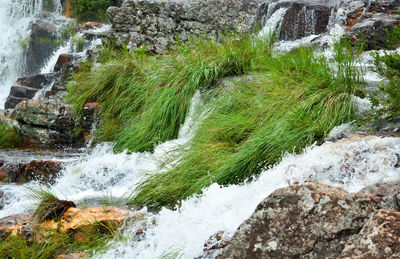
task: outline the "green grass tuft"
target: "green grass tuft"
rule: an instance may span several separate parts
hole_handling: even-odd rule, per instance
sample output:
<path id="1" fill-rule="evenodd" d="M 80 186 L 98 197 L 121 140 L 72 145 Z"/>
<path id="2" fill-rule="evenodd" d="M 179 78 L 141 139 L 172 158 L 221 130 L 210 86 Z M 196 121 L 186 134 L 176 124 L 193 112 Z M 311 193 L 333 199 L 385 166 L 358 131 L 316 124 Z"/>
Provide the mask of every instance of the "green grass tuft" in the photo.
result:
<path id="1" fill-rule="evenodd" d="M 78 114 L 82 109 L 83 105 L 88 102 L 100 102 L 102 106 L 102 119 L 97 135 L 99 141 L 115 141 L 115 151 L 122 151 L 126 149 L 130 151 L 152 151 L 157 144 L 177 137 L 180 127 L 183 123 L 189 108 L 191 98 L 196 90 L 206 90 L 212 88 L 217 80 L 226 76 L 242 74 L 249 70 L 258 56 L 269 54 L 269 48 L 263 48 L 253 42 L 250 37 L 245 37 L 239 40 L 232 37 L 226 37 L 221 43 L 197 39 L 189 44 L 179 46 L 178 50 L 162 56 L 149 56 L 142 52 L 126 52 L 91 71 L 76 74 L 68 87 L 69 93 L 66 99 L 73 104 Z"/>
<path id="2" fill-rule="evenodd" d="M 59 219 L 66 210 L 71 207 L 75 207 L 74 203 L 70 201 L 60 200 L 51 192 L 43 187 L 27 187 L 28 191 L 31 192 L 29 196 L 38 202 L 37 207 L 32 217 L 33 221 L 38 222 L 42 222 L 46 220 L 53 219 Z"/>
<path id="3" fill-rule="evenodd" d="M 178 164 L 169 171 L 150 176 L 138 186 L 130 203 L 157 207 L 175 204 L 179 201 L 197 193 L 214 182 L 221 184 L 234 184 L 255 176 L 262 170 L 279 162 L 285 153 L 299 153 L 305 147 L 314 143 L 321 143 L 333 127 L 354 119 L 352 99 L 360 84 L 359 75 L 353 68 L 354 54 L 346 40 L 335 45 L 337 69 L 333 71 L 324 58 L 317 57 L 312 49 L 301 48 L 286 54 L 274 54 L 271 49 L 271 42 L 247 37 L 227 37 L 218 42 L 196 39 L 189 43 L 178 46 L 177 50 L 163 55 L 150 56 L 144 51 L 129 52 L 125 49 L 119 54 L 105 50 L 105 63 L 89 71 L 76 74 L 68 86 L 68 99 L 79 113 L 86 102 L 101 102 L 102 118 L 97 134 L 97 141 L 113 141 L 117 152 L 128 150 L 132 152 L 152 151 L 157 144 L 177 137 L 189 109 L 190 101 L 196 91 L 200 90 L 207 99 L 205 109 L 211 111 L 198 129 L 193 140 L 184 148 Z M 243 78 L 232 87 L 219 88 L 216 83 L 221 79 L 230 76 Z"/>
<path id="4" fill-rule="evenodd" d="M 206 107 L 214 112 L 203 122 L 178 165 L 169 172 L 151 175 L 136 188 L 137 194 L 132 198 L 131 203 L 156 207 L 172 205 L 194 194 L 201 193 L 202 189 L 215 182 L 222 184 L 235 184 L 255 176 L 262 170 L 279 162 L 285 153 L 300 153 L 306 146 L 316 143 L 321 143 L 333 127 L 349 121 L 354 118 L 352 102 L 353 95 L 359 82 L 359 75 L 350 67 L 353 59 L 352 53 L 345 53 L 343 47 L 337 45 L 337 59 L 339 63 L 337 75 L 335 76 L 324 59 L 315 57 L 312 49 L 299 49 L 287 54 L 272 56 L 265 56 L 257 61 L 257 73 L 251 74 L 250 79 L 239 82 L 234 89 L 219 89 L 216 98 Z"/>
<path id="5" fill-rule="evenodd" d="M 107 243 L 113 239 L 122 237 L 121 236 L 117 225 L 110 222 L 110 224 L 105 224 L 99 223 L 84 227 L 79 230 L 81 240 L 77 241 L 74 236 L 74 233 L 60 233 L 56 231 L 37 227 L 31 234 L 34 236 L 41 236 L 47 238 L 35 240 L 31 238 L 27 239 L 22 236 L 16 236 L 10 235 L 5 238 L 0 240 L 0 258 L 42 259 L 47 259 L 54 258 L 58 255 L 85 251 L 87 258 L 95 252 L 100 253 L 104 251 L 110 246 Z"/>

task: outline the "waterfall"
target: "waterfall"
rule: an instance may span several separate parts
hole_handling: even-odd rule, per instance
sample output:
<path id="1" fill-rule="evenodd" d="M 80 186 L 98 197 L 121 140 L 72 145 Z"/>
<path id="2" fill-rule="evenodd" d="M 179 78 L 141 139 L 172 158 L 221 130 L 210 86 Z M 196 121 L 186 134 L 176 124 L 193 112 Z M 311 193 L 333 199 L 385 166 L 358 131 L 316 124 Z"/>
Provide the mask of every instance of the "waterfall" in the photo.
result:
<path id="1" fill-rule="evenodd" d="M 342 187 L 349 191 L 355 192 L 367 185 L 379 182 L 399 179 L 398 156 L 400 152 L 400 138 L 365 137 L 355 141 L 327 142 L 319 146 L 314 145 L 307 148 L 300 154 L 285 155 L 280 163 L 273 167 L 266 169 L 254 180 L 240 185 L 220 186 L 215 183 L 204 189 L 201 195 L 190 197 L 175 210 L 164 208 L 157 214 L 149 216 L 147 229 L 140 241 L 135 235 L 136 231 L 135 226 L 124 226 L 123 241 L 111 240 L 111 247 L 103 254 L 94 254 L 95 258 L 162 258 L 171 253 L 176 253 L 182 258 L 194 258 L 202 253 L 204 241 L 217 232 L 222 231 L 231 237 L 239 225 L 252 214 L 259 203 L 276 189 L 298 183 L 313 181 Z M 98 145 L 91 153 L 65 160 L 65 167 L 61 175 L 50 188 L 59 198 L 71 200 L 79 205 L 86 204 L 95 205 L 106 196 L 110 196 L 114 199 L 122 199 L 132 194 L 134 187 L 149 175 L 166 171 L 175 163 L 181 149 L 193 138 L 197 127 L 208 112 L 203 110 L 203 105 L 200 93 L 196 92 L 192 100 L 188 115 L 180 130 L 178 138 L 158 145 L 153 152 L 113 154 L 113 145 L 108 143 Z M 23 45 L 30 36 L 30 27 L 43 13 L 43 0 L 0 0 L 0 109 L 3 104 L 14 81 L 26 72 Z M 311 44 L 317 37 L 321 45 L 330 45 L 345 32 L 341 25 L 345 15 L 341 8 L 331 10 L 326 32 L 322 35 L 317 33 L 316 11 L 303 8 L 297 15 L 299 21 L 305 17 L 306 36 L 295 40 L 283 40 L 276 43 L 275 49 L 279 51 L 288 51 L 303 44 Z M 38 182 L 30 182 L 22 185 L 0 184 L 0 191 L 4 193 L 0 200 L 0 218 L 19 213 L 27 213 L 34 208 L 34 201 L 27 198 L 27 187 L 37 186 Z M 266 37 L 275 32 L 279 35 L 283 18 L 290 7 L 270 3 L 262 22 L 263 27 L 257 37 Z M 39 72 L 51 73 L 59 55 L 68 52 L 84 56 L 86 51 L 100 42 L 91 41 L 81 52 L 74 50 L 72 38 L 62 45 L 49 57 Z M 359 113 L 368 112 L 371 104 L 362 98 L 355 99 Z M 57 16 L 62 10 L 59 1 L 55 0 L 51 12 Z M 331 137 L 348 129 L 348 124 L 333 129 Z M 327 48 L 322 54 L 329 58 L 333 53 Z M 42 97 L 47 89 L 38 92 L 35 98 Z M 361 63 L 373 62 L 365 58 Z M 77 37 L 84 37 L 81 32 Z M 109 29 L 106 25 L 102 30 Z M 378 82 L 382 79 L 372 79 Z"/>
<path id="2" fill-rule="evenodd" d="M 26 67 L 24 57 L 24 47 L 29 41 L 30 30 L 31 26 L 37 19 L 42 17 L 44 11 L 50 11 L 49 16 L 53 15 L 58 16 L 61 12 L 62 8 L 59 0 L 49 0 L 45 2 L 42 0 L 0 0 L 0 108 L 2 108 L 11 86 L 17 78 L 25 75 Z"/>

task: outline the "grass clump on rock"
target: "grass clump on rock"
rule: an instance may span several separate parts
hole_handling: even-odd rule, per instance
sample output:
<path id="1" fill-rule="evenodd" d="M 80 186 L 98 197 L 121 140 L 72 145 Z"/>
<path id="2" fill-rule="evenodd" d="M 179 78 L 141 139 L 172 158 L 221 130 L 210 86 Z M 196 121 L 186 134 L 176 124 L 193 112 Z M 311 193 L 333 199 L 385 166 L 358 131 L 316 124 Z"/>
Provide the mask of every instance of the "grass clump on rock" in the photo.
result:
<path id="1" fill-rule="evenodd" d="M 42 187 L 37 188 L 28 188 L 31 197 L 38 202 L 37 208 L 33 214 L 32 219 L 36 222 L 42 222 L 46 220 L 55 219 L 59 219 L 62 215 L 67 209 L 72 207 L 76 207 L 72 201 L 60 200 L 52 193 Z"/>
<path id="2" fill-rule="evenodd" d="M 208 114 L 196 131 L 193 139 L 183 149 L 177 163 L 169 171 L 148 176 L 136 189 L 130 203 L 153 207 L 172 205 L 194 194 L 213 183 L 226 184 L 236 184 L 259 174 L 262 170 L 279 162 L 285 153 L 300 153 L 306 146 L 316 143 L 321 143 L 333 127 L 354 119 L 352 98 L 360 84 L 359 75 L 353 68 L 354 54 L 341 42 L 336 45 L 336 70 L 332 70 L 325 58 L 318 57 L 311 48 L 302 48 L 283 54 L 273 53 L 270 42 L 249 37 L 228 37 L 218 42 L 197 39 L 166 54 L 151 56 L 142 51 L 127 52 L 112 58 L 93 70 L 76 74 L 68 86 L 68 99 L 79 113 L 86 102 L 100 102 L 102 106 L 102 120 L 96 136 L 101 141 L 113 141 L 117 152 L 128 150 L 132 152 L 152 151 L 157 144 L 176 138 L 189 110 L 190 101 L 196 90 L 200 91 L 205 101 Z M 241 77 L 231 87 L 219 87 L 217 82 L 224 77 Z"/>
<path id="3" fill-rule="evenodd" d="M 78 252 L 84 252 L 85 256 L 89 256 L 93 253 L 107 250 L 107 242 L 120 237 L 119 224 L 111 220 L 108 222 L 101 222 L 97 221 L 93 224 L 83 225 L 76 229 L 69 231 L 62 231 L 62 226 L 58 225 L 59 229 L 47 228 L 41 223 L 46 220 L 54 219 L 59 224 L 61 224 L 60 218 L 67 209 L 76 205 L 73 202 L 60 200 L 52 193 L 44 187 L 28 188 L 31 197 L 38 201 L 38 205 L 32 217 L 32 224 L 27 235 L 23 234 L 17 235 L 10 234 L 7 236 L 1 236 L 0 241 L 0 258 L 39 258 L 43 259 L 50 258 L 55 258 L 57 255 Z"/>
<path id="4" fill-rule="evenodd" d="M 315 143 L 321 143 L 333 127 L 354 119 L 352 99 L 359 81 L 358 74 L 351 70 L 352 54 L 346 53 L 338 44 L 338 74 L 334 76 L 325 59 L 316 57 L 312 49 L 301 48 L 286 54 L 267 55 L 258 60 L 254 72 L 246 80 L 238 82 L 233 89 L 218 89 L 208 108 L 212 111 L 199 128 L 180 161 L 173 169 L 167 172 L 150 176 L 136 188 L 136 193 L 130 203 L 151 206 L 174 205 L 178 201 L 197 193 L 214 182 L 225 185 L 239 183 L 256 175 L 266 168 L 279 162 L 285 153 L 300 153 L 305 147 Z"/>
<path id="5" fill-rule="evenodd" d="M 102 121 L 98 130 L 98 136 L 101 141 L 115 141 L 115 151 L 128 150 L 134 152 L 152 151 L 155 145 L 177 137 L 189 109 L 190 101 L 196 90 L 205 91 L 212 88 L 217 80 L 225 76 L 240 75 L 250 70 L 251 63 L 263 50 L 253 45 L 249 36 L 238 40 L 228 36 L 221 43 L 203 40 L 196 40 L 188 44 L 179 46 L 177 50 L 166 55 L 150 56 L 143 52 L 125 52 L 97 68 L 91 71 L 76 74 L 68 87 L 69 93 L 66 99 L 73 104 L 79 113 L 82 109 L 84 104 L 88 102 L 100 102 L 102 106 Z"/>
<path id="6" fill-rule="evenodd" d="M 25 238 L 27 237 L 10 235 L 3 239 L 0 239 L 0 258 L 45 259 L 56 258 L 57 255 L 81 252 L 85 253 L 85 257 L 90 257 L 91 254 L 104 252 L 109 247 L 106 243 L 118 237 L 119 232 L 118 226 L 108 225 L 99 223 L 90 226 L 86 226 L 80 229 L 80 239 L 76 238 L 76 235 L 69 233 L 63 233 L 53 230 L 36 228 L 32 233 L 33 235 L 47 237 L 39 240 L 31 239 Z"/>

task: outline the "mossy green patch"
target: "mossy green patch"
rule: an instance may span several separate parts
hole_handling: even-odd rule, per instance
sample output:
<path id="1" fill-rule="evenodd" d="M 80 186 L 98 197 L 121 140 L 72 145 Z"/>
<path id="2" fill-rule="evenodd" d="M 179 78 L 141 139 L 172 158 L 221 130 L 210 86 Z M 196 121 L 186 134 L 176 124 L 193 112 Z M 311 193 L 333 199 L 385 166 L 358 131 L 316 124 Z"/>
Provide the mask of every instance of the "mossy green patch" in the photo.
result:
<path id="1" fill-rule="evenodd" d="M 13 148 L 18 146 L 20 141 L 20 138 L 14 127 L 5 121 L 0 120 L 0 148 Z"/>

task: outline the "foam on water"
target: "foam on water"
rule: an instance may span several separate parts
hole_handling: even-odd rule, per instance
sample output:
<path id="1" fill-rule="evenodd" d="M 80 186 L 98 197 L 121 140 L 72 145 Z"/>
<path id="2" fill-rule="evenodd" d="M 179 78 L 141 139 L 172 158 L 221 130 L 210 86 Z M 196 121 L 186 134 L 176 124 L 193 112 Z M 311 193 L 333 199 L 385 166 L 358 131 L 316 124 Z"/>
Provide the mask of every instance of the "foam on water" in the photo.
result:
<path id="1" fill-rule="evenodd" d="M 192 101 L 188 116 L 181 128 L 178 139 L 168 141 L 157 146 L 152 154 L 151 152 L 127 154 L 126 152 L 114 155 L 111 144 L 105 144 L 97 146 L 91 154 L 82 156 L 79 160 L 72 163 L 67 163 L 63 175 L 50 188 L 59 198 L 71 200 L 79 204 L 79 203 L 88 199 L 103 199 L 107 196 L 111 196 L 117 199 L 127 197 L 132 191 L 135 184 L 142 180 L 145 175 L 167 170 L 170 165 L 164 167 L 160 167 L 167 162 L 174 163 L 172 159 L 177 157 L 181 149 L 179 148 L 187 143 L 192 137 L 196 127 L 201 120 L 207 113 L 201 111 L 202 104 L 199 92 L 196 92 Z M 39 183 L 32 182 L 21 186 L 13 185 L 0 185 L 0 190 L 6 194 L 2 199 L 4 204 L 4 208 L 0 210 L 0 218 L 14 214 L 27 212 L 34 207 L 34 201 L 27 198 L 28 192 L 24 186 L 35 186 Z"/>
<path id="2" fill-rule="evenodd" d="M 258 203 L 275 190 L 297 182 L 314 181 L 343 187 L 349 191 L 355 192 L 367 185 L 382 181 L 397 179 L 400 175 L 400 169 L 394 167 L 398 161 L 396 154 L 400 152 L 400 138 L 383 138 L 371 137 L 360 140 L 338 143 L 328 142 L 320 146 L 313 146 L 306 149 L 302 155 L 287 155 L 280 164 L 263 172 L 257 180 L 246 184 L 223 187 L 214 184 L 204 190 L 204 195 L 190 198 L 182 203 L 179 209 L 175 210 L 164 209 L 148 221 L 155 219 L 157 223 L 149 228 L 144 239 L 139 241 L 114 242 L 111 248 L 104 254 L 95 255 L 98 258 L 159 258 L 171 252 L 178 251 L 185 258 L 192 258 L 201 254 L 204 241 L 220 230 L 232 235 L 239 225 L 252 214 Z M 128 230 L 125 235 L 126 239 L 134 239 L 134 229 Z"/>
<path id="3" fill-rule="evenodd" d="M 202 195 L 192 197 L 182 202 L 180 207 L 175 210 L 163 209 L 157 214 L 149 218 L 148 228 L 143 239 L 137 240 L 134 226 L 127 226 L 124 235 L 124 242 L 116 241 L 111 242 L 112 247 L 103 254 L 95 254 L 96 258 L 159 258 L 171 252 L 177 252 L 184 258 L 192 258 L 201 254 L 204 241 L 220 230 L 231 236 L 240 224 L 251 215 L 258 203 L 275 190 L 297 182 L 314 181 L 343 187 L 349 191 L 355 192 L 367 185 L 382 181 L 398 179 L 400 175 L 400 169 L 396 167 L 400 150 L 400 138 L 390 138 L 366 137 L 360 140 L 346 141 L 336 143 L 327 142 L 319 146 L 310 146 L 300 155 L 286 155 L 279 164 L 272 168 L 264 170 L 256 180 L 244 184 L 225 187 L 214 184 L 204 190 Z M 201 113 L 201 103 L 200 94 L 196 93 L 193 99 L 189 114 L 180 131 L 178 139 L 159 144 L 153 153 L 113 153 L 111 144 L 98 145 L 92 152 L 66 164 L 63 174 L 50 188 L 59 198 L 71 200 L 79 204 L 91 199 L 99 200 L 108 196 L 117 199 L 127 197 L 132 191 L 135 184 L 140 182 L 149 174 L 155 174 L 167 170 L 177 161 L 172 159 L 179 155 L 181 148 L 190 141 L 198 124 L 208 112 Z M 31 10 L 33 2 L 41 4 L 41 0 L 0 0 L 0 28 L 3 33 L 0 37 L 0 56 L 0 67 L 0 102 L 2 106 L 12 83 L 23 69 L 19 66 L 24 62 L 17 57 L 22 57 L 22 53 L 16 46 L 18 39 L 27 37 L 29 24 L 38 11 L 38 4 Z M 37 186 L 36 181 L 22 185 L 0 185 L 0 190 L 5 193 L 0 202 L 5 205 L 0 211 L 0 218 L 14 214 L 27 212 L 33 208 L 34 201 L 27 199 L 27 186 Z M 287 51 L 304 44 L 310 44 L 317 40 L 323 45 L 331 46 L 345 31 L 339 24 L 347 11 L 339 8 L 332 14 L 327 35 L 312 35 L 296 41 L 288 42 L 277 42 L 276 50 Z M 278 28 L 287 8 L 282 8 L 268 14 L 268 19 L 258 37 L 265 37 Z M 51 72 L 59 54 L 73 51 L 72 39 L 58 49 L 43 68 L 42 73 Z M 369 100 L 357 98 L 355 104 L 361 114 L 370 111 Z M 336 128 L 331 132 L 330 137 L 334 137 L 351 130 L 351 126 L 347 124 Z M 93 40 L 80 54 L 100 43 Z M 322 53 L 329 59 L 333 58 L 331 48 Z M 150 224 L 154 219 L 157 224 Z M 19 13 L 9 13 L 23 10 Z"/>

